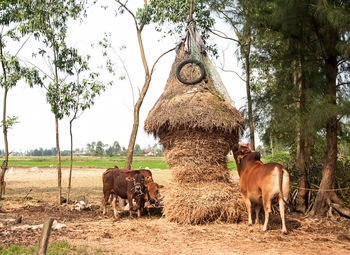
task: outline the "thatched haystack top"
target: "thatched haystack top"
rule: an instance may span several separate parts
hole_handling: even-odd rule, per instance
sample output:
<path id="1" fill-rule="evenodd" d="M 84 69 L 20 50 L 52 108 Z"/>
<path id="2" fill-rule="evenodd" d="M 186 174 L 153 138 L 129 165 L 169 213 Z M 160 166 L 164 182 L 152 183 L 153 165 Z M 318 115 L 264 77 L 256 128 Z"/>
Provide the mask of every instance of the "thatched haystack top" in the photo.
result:
<path id="1" fill-rule="evenodd" d="M 157 137 L 160 133 L 182 129 L 199 129 L 209 131 L 218 129 L 227 133 L 239 133 L 242 129 L 242 125 L 244 121 L 238 110 L 233 107 L 216 89 L 210 74 L 210 70 L 206 69 L 207 77 L 199 83 L 195 85 L 186 85 L 179 81 L 176 76 L 176 67 L 183 61 L 192 58 L 190 54 L 184 51 L 184 47 L 180 45 L 174 62 L 164 91 L 149 113 L 144 125 L 145 130 L 149 133 L 153 133 Z M 187 65 L 181 72 L 181 76 L 191 79 L 196 75 L 196 71 L 198 76 L 198 70 L 194 67 Z M 205 67 L 208 60 L 206 56 L 201 56 Z"/>

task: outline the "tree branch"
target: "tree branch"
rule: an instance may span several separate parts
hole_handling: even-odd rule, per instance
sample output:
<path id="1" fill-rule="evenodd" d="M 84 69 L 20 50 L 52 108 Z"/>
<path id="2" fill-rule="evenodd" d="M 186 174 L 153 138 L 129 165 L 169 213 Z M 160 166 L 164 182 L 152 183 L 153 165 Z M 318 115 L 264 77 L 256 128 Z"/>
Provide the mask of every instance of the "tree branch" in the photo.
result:
<path id="1" fill-rule="evenodd" d="M 20 47 L 14 56 L 16 57 L 21 50 L 28 41 L 30 38 L 32 34 L 32 32 L 25 41 Z"/>
<path id="2" fill-rule="evenodd" d="M 350 82 L 342 82 L 344 83 L 339 83 L 335 86 L 338 87 L 345 85 L 350 85 Z"/>
<path id="3" fill-rule="evenodd" d="M 215 67 L 218 68 L 225 72 L 231 72 L 235 74 L 244 82 L 246 82 L 246 80 L 241 77 L 236 71 L 231 70 L 227 70 L 221 67 L 217 66 Z"/>
<path id="4" fill-rule="evenodd" d="M 125 4 L 120 1 L 121 0 L 116 0 L 116 2 L 120 4 L 120 6 L 124 8 L 133 18 L 135 25 L 138 31 L 140 29 L 137 23 L 137 20 L 134 14 L 135 13 L 132 13 L 130 9 L 126 6 L 126 2 Z"/>
<path id="5" fill-rule="evenodd" d="M 127 69 L 123 60 L 113 47 L 111 47 L 112 50 L 119 59 L 120 63 L 121 62 L 123 66 L 123 68 L 127 76 L 129 83 L 129 84 L 131 88 L 132 97 L 133 103 L 133 107 L 135 104 L 135 98 L 134 94 L 133 85 Z"/>
<path id="6" fill-rule="evenodd" d="M 224 39 L 231 40 L 237 43 L 241 46 L 241 42 L 239 40 L 229 37 L 224 33 L 220 31 L 214 30 L 209 30 L 210 32 L 219 37 Z M 216 31 L 221 33 L 224 35 L 221 35 L 217 33 L 216 32 Z"/>
<path id="7" fill-rule="evenodd" d="M 167 51 L 160 55 L 154 63 L 151 69 L 150 75 L 152 76 L 155 66 L 160 59 L 165 55 L 170 52 L 176 49 L 176 47 L 173 48 Z"/>

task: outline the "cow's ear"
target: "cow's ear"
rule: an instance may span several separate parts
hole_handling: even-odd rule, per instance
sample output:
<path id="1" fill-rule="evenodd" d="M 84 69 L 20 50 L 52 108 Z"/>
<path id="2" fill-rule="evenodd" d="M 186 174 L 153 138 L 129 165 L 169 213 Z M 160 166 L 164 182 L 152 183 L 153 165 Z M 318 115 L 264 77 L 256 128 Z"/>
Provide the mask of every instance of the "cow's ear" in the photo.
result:
<path id="1" fill-rule="evenodd" d="M 158 183 L 158 188 L 164 188 L 164 185 L 159 185 Z"/>
<path id="2" fill-rule="evenodd" d="M 239 147 L 238 143 L 237 145 L 236 143 L 235 146 L 234 144 L 231 150 L 234 152 L 238 151 Z"/>
<path id="3" fill-rule="evenodd" d="M 254 152 L 254 158 L 255 160 L 259 160 L 260 162 L 261 158 L 261 154 L 258 152 Z"/>
<path id="4" fill-rule="evenodd" d="M 127 182 L 128 181 L 131 182 L 132 180 L 133 182 L 134 178 L 129 176 L 125 178 Z"/>
<path id="5" fill-rule="evenodd" d="M 244 158 L 244 156 L 242 155 L 238 155 L 237 158 L 237 164 L 239 165 L 241 162 L 242 158 Z"/>

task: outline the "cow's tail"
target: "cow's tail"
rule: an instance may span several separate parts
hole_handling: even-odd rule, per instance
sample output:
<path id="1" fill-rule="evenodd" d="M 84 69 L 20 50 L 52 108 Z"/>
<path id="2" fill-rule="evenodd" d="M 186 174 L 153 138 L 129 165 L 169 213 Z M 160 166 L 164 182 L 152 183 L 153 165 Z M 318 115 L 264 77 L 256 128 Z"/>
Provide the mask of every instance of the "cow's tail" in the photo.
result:
<path id="1" fill-rule="evenodd" d="M 278 167 L 278 171 L 279 179 L 278 177 L 279 185 L 279 195 L 282 199 L 286 206 L 287 206 L 289 211 L 291 212 L 295 211 L 295 208 L 289 203 L 284 199 L 283 188 L 283 181 L 284 177 L 283 179 L 284 172 L 287 172 L 286 169 Z"/>

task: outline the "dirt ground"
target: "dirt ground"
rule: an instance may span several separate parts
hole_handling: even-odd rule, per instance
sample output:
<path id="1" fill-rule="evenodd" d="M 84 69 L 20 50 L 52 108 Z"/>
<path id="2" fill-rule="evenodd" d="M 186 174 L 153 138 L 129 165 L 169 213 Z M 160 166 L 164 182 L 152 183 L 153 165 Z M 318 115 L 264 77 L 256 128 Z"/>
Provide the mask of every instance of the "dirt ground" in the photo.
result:
<path id="1" fill-rule="evenodd" d="M 123 217 L 118 221 L 113 220 L 111 209 L 107 216 L 103 216 L 99 203 L 93 203 L 89 210 L 74 210 L 72 205 L 57 205 L 52 201 L 44 201 L 33 196 L 32 200 L 24 199 L 11 199 L 11 194 L 15 194 L 13 187 L 17 187 L 15 176 L 8 175 L 7 179 L 9 192 L 2 202 L 0 217 L 0 245 L 16 244 L 22 246 L 32 246 L 40 238 L 41 228 L 37 226 L 43 223 L 46 218 L 52 217 L 58 222 L 54 225 L 59 229 L 53 229 L 50 238 L 50 242 L 61 241 L 66 241 L 72 245 L 89 247 L 92 253 L 98 249 L 102 250 L 102 254 L 319 254 L 350 254 L 350 220 L 340 217 L 332 219 L 325 218 L 313 219 L 294 213 L 287 214 L 287 227 L 290 232 L 286 235 L 281 234 L 281 225 L 279 215 L 272 215 L 270 222 L 270 229 L 266 233 L 262 232 L 262 225 L 255 225 L 249 230 L 246 220 L 237 224 L 215 223 L 204 225 L 181 225 L 167 221 L 165 217 L 144 215 L 139 219 L 135 218 Z M 55 177 L 54 170 L 43 173 L 33 172 L 28 169 L 17 170 L 27 172 L 19 182 L 28 183 L 37 181 L 39 175 L 48 182 Z M 87 170 L 81 169 L 74 172 L 77 179 L 81 176 L 94 176 L 100 180 L 103 169 Z"/>

